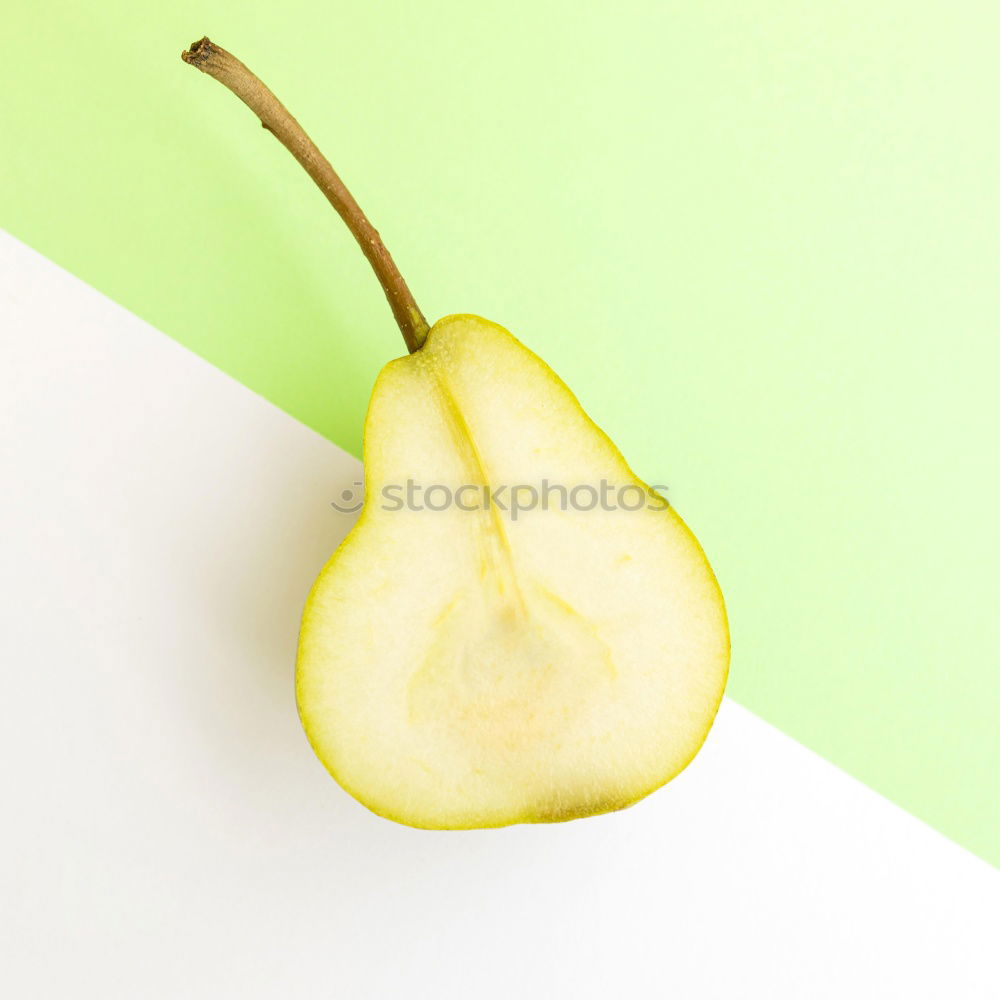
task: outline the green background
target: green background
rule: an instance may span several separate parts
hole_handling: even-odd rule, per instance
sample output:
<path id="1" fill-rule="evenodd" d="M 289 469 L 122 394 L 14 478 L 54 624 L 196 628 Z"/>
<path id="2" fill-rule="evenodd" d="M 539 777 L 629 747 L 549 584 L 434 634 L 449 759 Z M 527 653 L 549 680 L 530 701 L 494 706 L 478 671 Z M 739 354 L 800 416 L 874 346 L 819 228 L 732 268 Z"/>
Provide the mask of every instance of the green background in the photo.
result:
<path id="1" fill-rule="evenodd" d="M 0 106 L 0 225 L 355 454 L 373 377 L 402 346 L 380 292 L 344 228 L 287 155 L 222 88 L 179 61 L 180 49 L 205 32 L 256 68 L 308 128 L 372 216 L 428 316 L 475 311 L 506 325 L 559 371 L 645 479 L 670 484 L 670 496 L 704 543 L 726 591 L 735 641 L 731 696 L 983 857 L 1000 863 L 997 460 L 1000 281 L 1000 142 L 998 128 L 1000 7 L 993 1 L 602 3 L 237 3 L 19 3 L 6 6 Z"/>

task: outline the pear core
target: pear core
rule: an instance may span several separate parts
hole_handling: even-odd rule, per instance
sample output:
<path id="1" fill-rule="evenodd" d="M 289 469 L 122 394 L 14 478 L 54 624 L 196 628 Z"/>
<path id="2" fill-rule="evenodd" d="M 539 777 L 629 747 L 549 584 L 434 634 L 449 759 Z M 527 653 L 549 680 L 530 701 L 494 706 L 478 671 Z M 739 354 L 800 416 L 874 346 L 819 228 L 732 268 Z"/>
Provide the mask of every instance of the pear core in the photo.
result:
<path id="1" fill-rule="evenodd" d="M 552 370 L 501 327 L 475 316 L 450 316 L 436 323 L 420 351 L 387 364 L 376 382 L 365 428 L 366 503 L 359 521 L 320 575 L 307 602 L 301 631 L 296 683 L 300 716 L 317 755 L 343 787 L 376 813 L 415 827 L 455 829 L 571 819 L 629 806 L 679 773 L 702 745 L 721 700 L 728 668 L 729 638 L 722 596 L 702 549 L 672 508 L 661 502 L 638 509 L 536 507 L 515 517 L 495 504 L 437 510 L 386 504 L 387 488 L 410 481 L 456 491 L 463 486 L 490 491 L 504 484 L 635 487 L 649 491 Z"/>

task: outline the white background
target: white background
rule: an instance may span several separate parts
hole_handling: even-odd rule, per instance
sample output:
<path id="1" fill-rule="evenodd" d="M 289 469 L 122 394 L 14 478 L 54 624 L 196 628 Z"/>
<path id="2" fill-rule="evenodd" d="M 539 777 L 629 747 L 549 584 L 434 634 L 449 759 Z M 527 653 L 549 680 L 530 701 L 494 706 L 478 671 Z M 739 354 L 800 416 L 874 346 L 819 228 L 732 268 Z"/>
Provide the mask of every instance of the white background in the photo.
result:
<path id="1" fill-rule="evenodd" d="M 361 476 L 357 461 L 9 237 L 0 236 L 0 401 L 3 407 L 0 692 L 0 993 L 11 998 L 568 997 L 949 998 L 999 998 L 1000 876 L 990 868 L 729 701 L 702 753 L 674 783 L 625 813 L 555 826 L 459 833 L 413 831 L 372 816 L 337 787 L 311 754 L 296 717 L 291 680 L 299 610 L 313 577 L 350 525 L 329 503 Z"/>

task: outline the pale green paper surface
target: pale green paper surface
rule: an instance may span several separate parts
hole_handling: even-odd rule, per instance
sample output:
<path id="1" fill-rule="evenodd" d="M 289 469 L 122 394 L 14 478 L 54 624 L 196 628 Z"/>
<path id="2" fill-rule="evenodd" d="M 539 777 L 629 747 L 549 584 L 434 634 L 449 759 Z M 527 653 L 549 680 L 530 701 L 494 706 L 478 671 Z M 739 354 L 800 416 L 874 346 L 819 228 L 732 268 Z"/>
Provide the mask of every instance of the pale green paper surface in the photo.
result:
<path id="1" fill-rule="evenodd" d="M 732 696 L 983 857 L 1000 862 L 997 527 L 997 367 L 1000 362 L 1000 143 L 998 129 L 1000 7 L 991 2 L 788 3 L 492 4 L 169 3 L 110 2 L 90 10 L 69 2 L 8 6 L 0 74 L 0 225 L 355 453 L 368 393 L 380 365 L 403 349 L 377 286 L 343 228 L 299 169 L 228 93 L 178 60 L 180 49 L 206 31 L 269 81 L 331 158 L 382 232 L 428 316 L 472 310 L 506 325 L 560 372 L 646 480 L 662 482 L 707 549 L 727 595 L 734 637 Z"/>

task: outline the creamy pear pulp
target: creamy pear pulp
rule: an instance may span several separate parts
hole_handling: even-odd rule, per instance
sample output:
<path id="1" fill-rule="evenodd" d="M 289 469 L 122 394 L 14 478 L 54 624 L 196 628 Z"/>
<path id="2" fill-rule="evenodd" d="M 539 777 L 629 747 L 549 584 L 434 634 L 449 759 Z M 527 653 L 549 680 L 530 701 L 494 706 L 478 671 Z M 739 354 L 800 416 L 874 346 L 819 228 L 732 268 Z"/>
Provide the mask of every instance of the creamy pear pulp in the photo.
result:
<path id="1" fill-rule="evenodd" d="M 501 327 L 473 316 L 453 316 L 434 325 L 422 349 L 383 368 L 373 393 L 365 431 L 366 503 L 361 519 L 318 578 L 304 612 L 297 672 L 299 710 L 315 751 L 336 779 L 359 800 L 381 815 L 422 828 L 461 828 L 568 819 L 627 806 L 678 774 L 700 748 L 720 702 L 728 667 L 729 641 L 723 601 L 712 571 L 695 538 L 670 506 L 575 508 L 555 503 L 517 513 L 480 503 L 418 509 L 386 503 L 386 488 L 412 482 L 479 499 L 498 486 L 557 484 L 568 492 L 577 486 L 645 487 L 552 371 Z"/>

